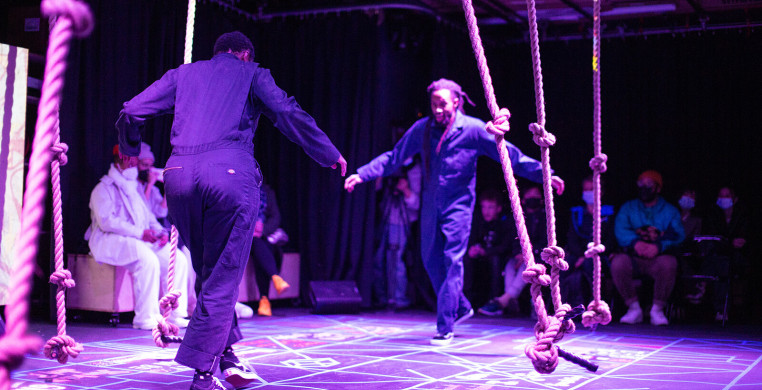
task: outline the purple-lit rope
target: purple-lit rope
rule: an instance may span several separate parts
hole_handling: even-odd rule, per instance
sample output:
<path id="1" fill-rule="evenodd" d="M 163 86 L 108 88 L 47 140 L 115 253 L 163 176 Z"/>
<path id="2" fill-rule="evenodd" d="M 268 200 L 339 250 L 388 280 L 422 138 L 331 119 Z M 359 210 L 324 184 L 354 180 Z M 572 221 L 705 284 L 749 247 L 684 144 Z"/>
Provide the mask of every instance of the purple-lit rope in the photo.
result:
<path id="1" fill-rule="evenodd" d="M 37 251 L 37 243 L 44 207 L 48 175 L 47 168 L 52 156 L 51 146 L 55 137 L 56 114 L 64 79 L 66 60 L 72 35 L 82 37 L 88 35 L 92 28 L 92 17 L 88 7 L 84 3 L 74 0 L 44 0 L 41 6 L 43 15 L 58 18 L 51 31 L 38 114 L 38 118 L 26 180 L 26 190 L 23 200 L 20 235 L 16 244 L 15 267 L 10 277 L 9 290 L 9 299 L 6 309 L 7 332 L 0 340 L 0 390 L 10 389 L 10 371 L 22 363 L 25 353 L 38 352 L 42 341 L 38 336 L 27 334 L 28 326 L 28 299 Z"/>
<path id="2" fill-rule="evenodd" d="M 176 325 L 169 322 L 168 319 L 171 311 L 178 308 L 178 299 L 181 295 L 180 291 L 174 290 L 176 254 L 178 241 L 178 234 L 174 225 L 172 224 L 170 238 L 170 254 L 168 272 L 167 294 L 159 300 L 162 317 L 158 319 L 158 325 L 153 329 L 152 334 L 156 345 L 162 348 L 166 348 L 171 342 L 166 338 L 179 335 L 179 329 Z M 174 343 L 177 338 L 171 338 Z"/>
<path id="3" fill-rule="evenodd" d="M 594 327 L 598 324 L 607 325 L 612 319 L 609 307 L 601 298 L 600 288 L 602 276 L 600 254 L 604 252 L 605 248 L 601 241 L 601 187 L 600 178 L 602 173 L 606 171 L 607 156 L 602 153 L 601 118 L 600 73 L 600 14 L 601 0 L 594 0 L 593 58 L 593 79 L 594 113 L 593 123 L 594 127 L 593 137 L 594 141 L 594 155 L 589 164 L 593 172 L 594 197 L 593 232 L 593 242 L 589 243 L 585 256 L 593 258 L 594 269 L 593 274 L 593 301 L 588 305 L 588 309 L 582 316 L 582 324 L 587 327 Z"/>

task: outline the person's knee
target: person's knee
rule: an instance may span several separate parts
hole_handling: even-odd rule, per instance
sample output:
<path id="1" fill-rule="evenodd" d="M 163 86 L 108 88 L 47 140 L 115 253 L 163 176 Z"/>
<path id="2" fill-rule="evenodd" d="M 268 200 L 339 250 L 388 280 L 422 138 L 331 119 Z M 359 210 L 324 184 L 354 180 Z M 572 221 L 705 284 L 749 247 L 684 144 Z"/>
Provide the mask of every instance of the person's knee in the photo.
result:
<path id="1" fill-rule="evenodd" d="M 629 255 L 623 254 L 617 254 L 612 256 L 611 261 L 611 270 L 612 276 L 616 277 L 618 275 L 628 275 L 632 273 L 632 261 Z"/>
<path id="2" fill-rule="evenodd" d="M 677 260 L 674 256 L 668 255 L 659 256 L 655 259 L 654 272 L 654 277 L 656 278 L 660 277 L 667 278 L 675 278 L 677 271 L 678 265 Z"/>

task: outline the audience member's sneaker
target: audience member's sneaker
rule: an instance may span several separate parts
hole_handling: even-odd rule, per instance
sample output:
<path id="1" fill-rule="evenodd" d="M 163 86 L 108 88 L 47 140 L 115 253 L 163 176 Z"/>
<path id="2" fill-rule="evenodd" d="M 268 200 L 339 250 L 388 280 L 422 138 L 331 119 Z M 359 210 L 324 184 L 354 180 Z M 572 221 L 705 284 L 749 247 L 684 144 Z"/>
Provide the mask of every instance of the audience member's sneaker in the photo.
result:
<path id="1" fill-rule="evenodd" d="M 158 326 L 158 322 L 154 320 L 152 321 L 148 321 L 144 323 L 138 322 L 133 321 L 133 325 L 132 323 L 134 329 L 147 330 L 151 330 Z"/>
<path id="2" fill-rule="evenodd" d="M 469 310 L 458 315 L 458 316 L 455 320 L 453 326 L 458 325 L 462 323 L 470 318 L 474 315 L 474 311 L 472 307 Z"/>
<path id="3" fill-rule="evenodd" d="M 224 376 L 226 381 L 232 385 L 237 389 L 244 387 L 260 379 L 255 370 L 245 362 L 241 362 L 232 352 L 226 352 L 223 356 L 220 362 L 220 369 Z"/>
<path id="4" fill-rule="evenodd" d="M 620 323 L 631 324 L 635 324 L 643 322 L 643 313 L 639 303 L 636 302 L 630 305 L 628 311 L 625 315 L 620 318 Z"/>
<path id="5" fill-rule="evenodd" d="M 268 298 L 264 296 L 260 298 L 258 309 L 258 315 L 263 316 L 268 316 L 266 317 L 272 316 L 271 307 L 270 303 Z"/>
<path id="6" fill-rule="evenodd" d="M 503 307 L 497 301 L 493 299 L 486 304 L 477 310 L 480 313 L 489 316 L 499 316 L 503 314 Z"/>
<path id="7" fill-rule="evenodd" d="M 433 345 L 440 346 L 449 345 L 452 341 L 454 337 L 454 333 L 452 332 L 448 332 L 443 334 L 442 333 L 438 333 L 429 341 Z M 471 312 L 473 312 L 472 309 Z"/>
<path id="8" fill-rule="evenodd" d="M 276 290 L 277 294 L 279 295 L 286 291 L 290 286 L 284 279 L 278 275 L 277 274 L 272 276 L 273 285 Z"/>
<path id="9" fill-rule="evenodd" d="M 722 312 L 716 312 L 715 319 L 715 321 L 721 322 L 723 321 L 727 321 L 728 319 L 728 315 Z"/>
<path id="10" fill-rule="evenodd" d="M 181 317 L 171 318 L 171 322 L 181 329 L 187 328 L 189 324 L 189 319 L 188 319 Z"/>
<path id="11" fill-rule="evenodd" d="M 235 307 L 235 311 L 238 319 L 245 319 L 252 318 L 254 314 L 253 309 L 247 305 L 240 302 L 236 302 Z"/>
<path id="12" fill-rule="evenodd" d="M 193 381 L 191 385 L 190 390 L 226 390 L 226 387 L 221 383 L 219 379 L 215 377 L 210 373 L 201 373 L 197 372 L 194 376 Z"/>
<path id="13" fill-rule="evenodd" d="M 664 326 L 670 324 L 668 320 L 664 313 L 663 308 L 655 306 L 653 306 L 650 311 L 650 321 L 652 325 L 659 326 Z"/>

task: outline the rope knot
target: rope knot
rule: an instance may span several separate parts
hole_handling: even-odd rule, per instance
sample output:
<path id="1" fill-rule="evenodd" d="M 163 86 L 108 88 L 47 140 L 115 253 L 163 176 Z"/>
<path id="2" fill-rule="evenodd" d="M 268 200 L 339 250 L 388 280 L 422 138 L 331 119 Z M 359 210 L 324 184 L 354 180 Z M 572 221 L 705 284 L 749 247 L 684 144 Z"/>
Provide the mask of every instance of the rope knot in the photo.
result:
<path id="1" fill-rule="evenodd" d="M 592 170 L 601 173 L 606 172 L 607 168 L 606 161 L 607 163 L 607 155 L 602 153 L 594 157 L 590 160 L 589 165 Z"/>
<path id="2" fill-rule="evenodd" d="M 178 326 L 169 322 L 165 318 L 161 317 L 158 320 L 157 326 L 152 329 L 152 335 L 154 339 L 155 343 L 158 347 L 165 348 L 171 344 L 162 340 L 162 336 L 176 336 L 179 334 L 179 330 Z"/>
<path id="3" fill-rule="evenodd" d="M 549 147 L 554 145 L 556 141 L 555 136 L 551 133 L 547 132 L 544 127 L 537 123 L 530 123 L 529 128 L 530 132 L 532 132 L 534 141 L 538 146 L 543 147 Z"/>
<path id="4" fill-rule="evenodd" d="M 41 6 L 42 12 L 45 16 L 59 18 L 57 17 L 66 16 L 71 20 L 74 34 L 80 38 L 89 35 L 93 28 L 93 20 L 92 15 L 88 6 L 80 1 L 74 0 L 43 0 Z"/>
<path id="5" fill-rule="evenodd" d="M 527 267 L 522 274 L 522 278 L 525 282 L 534 284 L 538 284 L 544 286 L 550 285 L 551 281 L 550 276 L 546 274 L 546 269 L 543 265 L 539 264 L 535 264 L 530 267 Z"/>
<path id="6" fill-rule="evenodd" d="M 75 341 L 71 336 L 65 334 L 52 337 L 45 345 L 43 350 L 45 357 L 52 359 L 56 359 L 59 363 L 63 364 L 67 362 L 69 356 L 75 358 L 84 350 L 83 346 Z"/>
<path id="7" fill-rule="evenodd" d="M 587 258 L 592 258 L 597 255 L 604 253 L 606 249 L 604 245 L 602 244 L 595 245 L 593 242 L 589 243 L 588 244 L 588 248 L 583 255 Z"/>
<path id="8" fill-rule="evenodd" d="M 537 372 L 545 374 L 549 374 L 554 371 L 558 364 L 558 352 L 556 348 L 553 344 L 557 336 L 560 327 L 560 323 L 558 319 L 554 317 L 550 317 L 550 322 L 545 330 L 539 321 L 535 326 L 535 335 L 538 341 L 533 345 L 529 345 L 525 347 L 525 354 L 531 360 L 534 367 Z"/>
<path id="9" fill-rule="evenodd" d="M 66 289 L 75 287 L 76 284 L 74 280 L 70 271 L 65 269 L 56 271 L 51 274 L 49 279 L 49 283 L 53 284 L 57 284 L 61 288 Z"/>
<path id="10" fill-rule="evenodd" d="M 576 316 L 575 312 L 569 304 L 561 304 L 554 314 L 554 318 L 558 319 L 560 326 L 558 332 L 554 338 L 553 342 L 560 342 L 567 333 L 573 333 L 576 329 L 575 325 L 572 319 Z"/>
<path id="11" fill-rule="evenodd" d="M 565 254 L 564 250 L 560 247 L 556 246 L 552 246 L 543 249 L 541 253 L 541 259 L 552 267 L 556 267 L 564 271 L 568 270 L 569 267 L 567 262 L 564 260 Z"/>
<path id="12" fill-rule="evenodd" d="M 178 290 L 174 290 L 167 293 L 159 302 L 160 308 L 163 315 L 169 312 L 178 308 L 179 306 L 178 299 L 181 295 L 181 292 Z"/>
<path id="13" fill-rule="evenodd" d="M 11 370 L 18 368 L 22 363 L 25 355 L 29 353 L 35 353 L 39 351 L 42 341 L 37 335 L 24 334 L 16 336 L 7 333 L 0 338 L 0 365 Z"/>
<path id="14" fill-rule="evenodd" d="M 68 157 L 67 157 L 66 153 L 69 149 L 67 144 L 63 143 L 57 143 L 53 145 L 52 144 L 51 149 L 53 153 L 53 159 L 57 160 L 61 166 L 66 165 L 68 161 Z"/>
<path id="15" fill-rule="evenodd" d="M 491 134 L 497 136 L 504 136 L 510 129 L 510 125 L 509 120 L 511 116 L 510 111 L 506 108 L 501 108 L 498 112 L 496 118 L 492 121 L 487 122 L 485 129 Z"/>
<path id="16" fill-rule="evenodd" d="M 593 301 L 588 306 L 587 310 L 582 315 L 582 322 L 585 327 L 590 327 L 594 326 L 598 324 L 606 325 L 612 320 L 612 316 L 609 307 L 606 302 L 602 301 L 597 302 Z"/>

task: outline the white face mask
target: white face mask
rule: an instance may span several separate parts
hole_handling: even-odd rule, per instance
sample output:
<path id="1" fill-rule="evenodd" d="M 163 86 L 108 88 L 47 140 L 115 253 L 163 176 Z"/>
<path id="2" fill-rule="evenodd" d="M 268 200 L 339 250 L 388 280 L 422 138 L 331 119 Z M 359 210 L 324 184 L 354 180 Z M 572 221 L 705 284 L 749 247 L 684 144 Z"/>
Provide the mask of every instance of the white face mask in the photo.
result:
<path id="1" fill-rule="evenodd" d="M 693 209 L 695 206 L 695 201 L 692 197 L 684 196 L 680 198 L 679 202 L 678 202 L 681 208 L 688 210 Z"/>
<path id="2" fill-rule="evenodd" d="M 717 205 L 723 210 L 731 208 L 733 205 L 733 198 L 719 197 L 717 200 Z"/>
<path id="3" fill-rule="evenodd" d="M 132 168 L 123 169 L 121 173 L 124 178 L 130 181 L 134 181 L 137 180 L 138 175 L 138 171 L 137 167 L 130 167 Z"/>
<path id="4" fill-rule="evenodd" d="M 583 191 L 582 196 L 583 201 L 587 204 L 590 205 L 594 203 L 594 191 Z"/>

